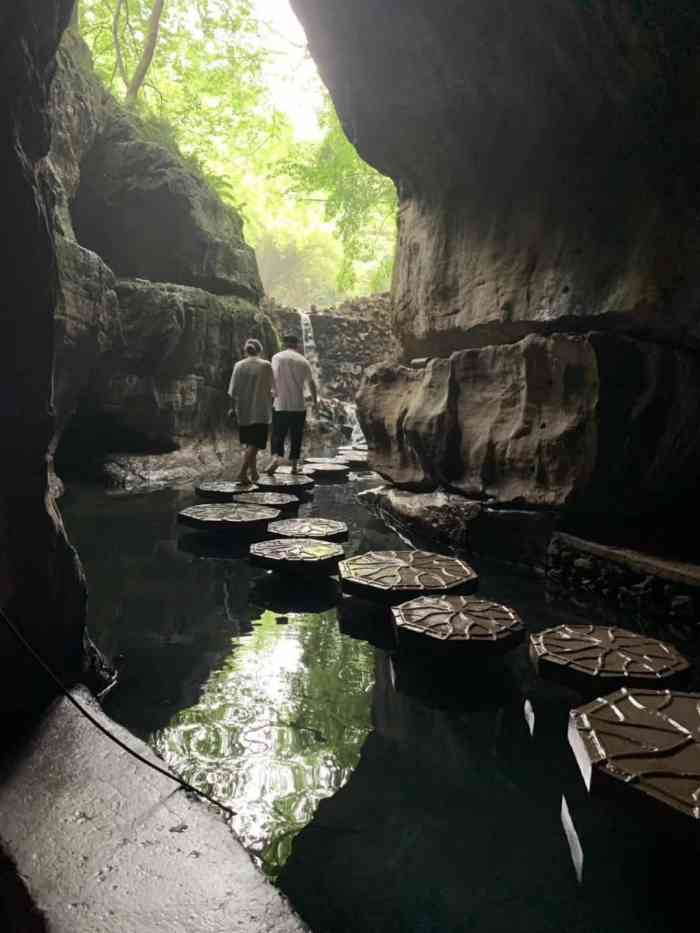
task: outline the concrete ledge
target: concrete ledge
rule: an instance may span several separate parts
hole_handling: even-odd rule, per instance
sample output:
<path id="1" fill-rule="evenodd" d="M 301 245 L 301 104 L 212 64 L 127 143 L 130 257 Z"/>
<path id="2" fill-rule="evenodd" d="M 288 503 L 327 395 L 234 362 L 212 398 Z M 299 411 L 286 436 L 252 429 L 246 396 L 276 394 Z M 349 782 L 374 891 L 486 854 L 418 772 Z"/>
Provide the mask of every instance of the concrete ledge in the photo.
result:
<path id="1" fill-rule="evenodd" d="M 262 876 L 215 808 L 190 798 L 172 782 L 131 758 L 96 730 L 64 697 L 52 703 L 41 723 L 13 760 L 4 762 L 0 771 L 0 845 L 14 862 L 36 907 L 42 912 L 52 933 L 241 933 L 296 933 L 306 928 L 272 885 Z M 160 763 L 146 745 L 106 717 L 85 688 L 78 688 L 74 694 L 106 726 L 138 752 Z"/>

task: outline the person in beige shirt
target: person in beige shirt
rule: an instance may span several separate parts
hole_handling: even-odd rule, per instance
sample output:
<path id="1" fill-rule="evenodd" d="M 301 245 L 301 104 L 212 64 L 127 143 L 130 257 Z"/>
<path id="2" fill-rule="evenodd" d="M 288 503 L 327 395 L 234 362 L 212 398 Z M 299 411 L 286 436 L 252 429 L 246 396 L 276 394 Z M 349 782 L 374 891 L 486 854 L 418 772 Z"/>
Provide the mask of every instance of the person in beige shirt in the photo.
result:
<path id="1" fill-rule="evenodd" d="M 309 386 L 314 410 L 318 405 L 318 391 L 310 364 L 299 350 L 299 341 L 295 335 L 287 335 L 283 337 L 284 349 L 273 356 L 271 365 L 274 373 L 275 387 L 274 409 L 272 419 L 272 431 L 271 450 L 273 457 L 265 472 L 271 474 L 275 472 L 281 459 L 285 457 L 285 442 L 288 435 L 290 440 L 290 460 L 293 474 L 300 472 L 299 463 L 306 419 L 305 387 Z"/>
<path id="2" fill-rule="evenodd" d="M 230 380 L 228 393 L 232 400 L 232 405 L 228 415 L 235 415 L 237 419 L 240 443 L 245 449 L 242 463 L 237 480 L 243 484 L 254 483 L 258 478 L 257 459 L 258 451 L 266 449 L 270 424 L 272 419 L 272 401 L 275 384 L 273 371 L 270 362 L 261 358 L 263 347 L 257 339 L 249 338 L 244 345 L 245 357 L 235 364 Z"/>

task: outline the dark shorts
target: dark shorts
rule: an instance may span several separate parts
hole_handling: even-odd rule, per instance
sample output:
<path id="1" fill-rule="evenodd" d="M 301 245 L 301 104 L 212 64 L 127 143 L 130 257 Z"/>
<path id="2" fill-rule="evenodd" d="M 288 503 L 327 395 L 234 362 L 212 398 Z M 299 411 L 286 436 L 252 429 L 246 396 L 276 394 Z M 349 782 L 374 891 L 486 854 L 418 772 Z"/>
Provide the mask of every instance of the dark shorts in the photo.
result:
<path id="1" fill-rule="evenodd" d="M 276 456 L 285 457 L 285 442 L 288 434 L 290 438 L 290 459 L 297 461 L 300 457 L 306 418 L 306 411 L 283 411 L 273 410 L 271 452 Z"/>
<path id="2" fill-rule="evenodd" d="M 239 437 L 241 445 L 253 446 L 260 450 L 264 450 L 267 445 L 269 429 L 269 425 L 264 423 L 260 423 L 243 426 L 239 426 Z"/>

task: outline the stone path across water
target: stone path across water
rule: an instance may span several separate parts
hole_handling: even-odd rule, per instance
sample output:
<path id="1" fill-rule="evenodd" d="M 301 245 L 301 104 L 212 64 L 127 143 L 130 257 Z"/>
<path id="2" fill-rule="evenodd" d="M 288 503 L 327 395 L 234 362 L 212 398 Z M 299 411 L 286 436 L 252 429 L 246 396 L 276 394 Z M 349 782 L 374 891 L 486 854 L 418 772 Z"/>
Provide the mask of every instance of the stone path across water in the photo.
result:
<path id="1" fill-rule="evenodd" d="M 252 492 L 258 489 L 258 486 L 254 484 L 246 484 L 238 482 L 216 481 L 208 481 L 195 485 L 195 493 L 202 498 L 218 501 L 232 501 L 233 496 L 239 493 L 248 492 Z"/>
<path id="2" fill-rule="evenodd" d="M 257 491 L 237 494 L 234 498 L 234 503 L 277 509 L 283 512 L 292 512 L 298 510 L 300 503 L 299 498 L 293 495 L 285 493 L 268 491 Z"/>
<path id="3" fill-rule="evenodd" d="M 292 475 L 276 473 L 270 476 L 266 475 L 261 475 L 258 481 L 259 488 L 263 491 L 301 492 L 306 493 L 312 491 L 315 485 L 312 478 L 305 475 Z"/>
<path id="4" fill-rule="evenodd" d="M 231 503 L 233 504 L 205 504 L 193 506 L 182 510 L 178 515 L 178 522 L 201 530 L 220 531 L 239 531 L 264 530 L 270 522 L 280 517 L 280 510 Z"/>
<path id="5" fill-rule="evenodd" d="M 459 559 L 431 552 L 419 550 L 389 551 L 369 552 L 350 558 L 340 564 L 341 582 L 344 590 L 354 594 L 397 601 L 431 592 L 444 593 L 476 588 L 479 576 L 467 563 Z"/>
<path id="6" fill-rule="evenodd" d="M 514 647 L 522 641 L 524 636 L 524 624 L 516 612 L 504 605 L 472 596 L 447 596 L 429 595 L 403 603 L 391 610 L 401 643 L 401 636 L 410 633 L 438 642 L 476 646 L 508 648 Z"/>
<path id="7" fill-rule="evenodd" d="M 250 556 L 252 561 L 268 568 L 278 570 L 312 571 L 334 573 L 340 560 L 344 555 L 343 548 L 336 544 L 311 538 L 294 539 L 290 538 L 254 543 L 250 548 Z"/>
<path id="8" fill-rule="evenodd" d="M 310 517 L 276 521 L 270 524 L 268 529 L 270 533 L 281 537 L 306 538 L 311 538 L 319 540 L 346 540 L 348 536 L 348 528 L 345 523 L 323 518 Z"/>

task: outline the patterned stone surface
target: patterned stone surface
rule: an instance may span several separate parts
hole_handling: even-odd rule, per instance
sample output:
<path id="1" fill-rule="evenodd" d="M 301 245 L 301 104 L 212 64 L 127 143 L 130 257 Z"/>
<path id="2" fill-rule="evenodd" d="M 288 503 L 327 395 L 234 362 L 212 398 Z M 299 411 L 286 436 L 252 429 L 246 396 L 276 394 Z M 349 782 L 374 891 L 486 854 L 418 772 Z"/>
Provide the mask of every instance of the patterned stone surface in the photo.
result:
<path id="1" fill-rule="evenodd" d="M 347 458 L 340 456 L 334 457 L 306 457 L 304 462 L 308 465 L 331 464 L 347 465 Z"/>
<path id="2" fill-rule="evenodd" d="M 299 508 L 300 502 L 296 496 L 286 493 L 266 491 L 255 491 L 237 494 L 234 498 L 233 502 L 247 505 L 278 509 L 283 512 L 295 511 Z"/>
<path id="3" fill-rule="evenodd" d="M 378 596 L 387 599 L 405 599 L 407 594 L 416 595 L 431 593 L 443 593 L 475 589 L 479 580 L 476 573 L 465 561 L 436 553 L 418 550 L 372 551 L 353 557 L 340 563 L 340 572 L 343 589 L 348 592 L 371 597 Z"/>
<path id="4" fill-rule="evenodd" d="M 524 635 L 524 627 L 521 619 L 513 610 L 504 605 L 470 596 L 425 596 L 404 603 L 392 609 L 395 624 L 400 635 L 405 631 L 418 634 L 443 642 L 480 644 L 492 645 L 500 643 L 504 646 L 514 646 L 521 641 Z"/>
<path id="5" fill-rule="evenodd" d="M 588 788 L 594 791 L 612 782 L 619 787 L 628 786 L 630 793 L 640 792 L 665 804 L 696 820 L 700 820 L 700 694 L 625 688 L 570 711 L 569 740 Z"/>
<path id="6" fill-rule="evenodd" d="M 689 663 L 672 645 L 619 627 L 588 624 L 576 625 L 561 625 L 530 636 L 530 655 L 537 670 L 542 676 L 557 675 L 563 679 L 579 676 L 607 682 L 633 683 L 638 682 L 646 686 L 689 671 Z"/>
<path id="7" fill-rule="evenodd" d="M 329 540 L 346 540 L 348 535 L 348 528 L 345 523 L 323 518 L 298 518 L 278 521 L 270 524 L 268 531 L 272 534 L 283 537 L 324 539 Z"/>
<path id="8" fill-rule="evenodd" d="M 254 543 L 250 549 L 250 557 L 253 562 L 278 570 L 291 569 L 334 573 L 339 560 L 344 556 L 344 551 L 339 545 L 324 541 L 308 538 L 295 539 L 286 538 Z"/>
<path id="9" fill-rule="evenodd" d="M 321 477 L 346 476 L 350 471 L 350 467 L 346 464 L 341 463 L 326 463 L 310 464 L 304 469 L 312 475 L 320 475 Z"/>
<path id="10" fill-rule="evenodd" d="M 224 481 L 211 481 L 199 483 L 195 487 L 195 493 L 202 498 L 214 500 L 230 502 L 237 493 L 246 492 L 254 492 L 258 487 L 254 484 L 243 484 L 238 482 Z"/>
<path id="11" fill-rule="evenodd" d="M 270 476 L 266 475 L 261 475 L 257 483 L 258 486 L 261 491 L 274 491 L 300 493 L 310 492 L 315 485 L 313 480 L 309 476 L 301 475 L 293 475 L 276 473 Z"/>
<path id="12" fill-rule="evenodd" d="M 205 504 L 192 506 L 181 511 L 178 515 L 178 522 L 196 528 L 208 530 L 227 531 L 261 529 L 265 529 L 268 523 L 280 517 L 280 510 L 231 503 L 233 504 Z"/>
<path id="13" fill-rule="evenodd" d="M 283 465 L 276 468 L 274 475 L 276 476 L 281 475 L 285 476 L 293 475 L 291 476 L 300 475 L 310 475 L 312 471 L 308 466 L 301 465 L 298 473 L 293 473 L 291 465 Z"/>

